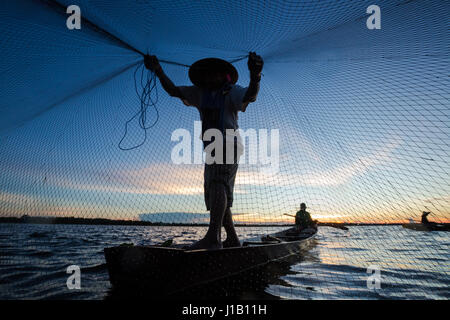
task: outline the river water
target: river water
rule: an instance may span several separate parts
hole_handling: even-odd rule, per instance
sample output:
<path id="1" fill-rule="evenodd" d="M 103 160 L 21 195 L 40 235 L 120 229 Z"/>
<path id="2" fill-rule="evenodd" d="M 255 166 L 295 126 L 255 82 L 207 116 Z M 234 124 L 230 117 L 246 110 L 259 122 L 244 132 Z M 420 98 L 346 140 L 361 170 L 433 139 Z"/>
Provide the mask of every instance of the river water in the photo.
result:
<path id="1" fill-rule="evenodd" d="M 448 232 L 422 232 L 405 229 L 400 226 L 351 226 L 348 231 L 325 227 L 321 227 L 314 243 L 306 253 L 265 271 L 271 274 L 256 285 L 245 284 L 242 288 L 236 286 L 232 292 L 232 297 L 242 299 L 450 299 L 450 276 L 449 253 L 450 238 Z M 111 288 L 103 252 L 104 248 L 126 243 L 133 243 L 137 245 L 156 244 L 171 238 L 177 243 L 189 243 L 201 237 L 207 229 L 202 227 L 109 226 L 68 225 L 0 224 L 0 299 L 105 299 L 117 297 Z M 281 227 L 237 227 L 241 240 L 281 230 Z M 81 272 L 81 289 L 68 289 L 66 283 L 68 276 L 67 267 L 71 265 L 79 265 Z M 159 288 L 148 288 L 155 291 Z"/>

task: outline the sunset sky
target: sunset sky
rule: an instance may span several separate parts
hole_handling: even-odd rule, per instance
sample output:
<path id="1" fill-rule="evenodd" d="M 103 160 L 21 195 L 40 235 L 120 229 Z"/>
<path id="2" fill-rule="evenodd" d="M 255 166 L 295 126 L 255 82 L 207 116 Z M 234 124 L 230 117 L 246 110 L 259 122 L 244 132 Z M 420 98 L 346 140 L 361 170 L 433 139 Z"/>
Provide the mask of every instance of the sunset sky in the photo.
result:
<path id="1" fill-rule="evenodd" d="M 102 217 L 117 219 L 139 219 L 140 214 L 159 213 L 158 219 L 165 222 L 178 221 L 192 221 L 193 215 L 184 215 L 180 213 L 206 214 L 203 199 L 203 165 L 174 165 L 170 159 L 171 148 L 177 143 L 170 140 L 173 129 L 184 128 L 193 132 L 194 121 L 198 119 L 197 111 L 166 95 L 160 87 L 159 109 L 162 117 L 156 127 L 149 130 L 146 145 L 132 151 L 122 151 L 116 146 L 123 134 L 124 123 L 138 102 L 123 111 L 119 109 L 121 101 L 114 102 L 109 109 L 80 103 L 83 99 L 75 99 L 63 108 L 57 108 L 18 129 L 2 140 L 2 160 L 0 204 L 3 216 L 28 214 L 39 215 Z M 292 109 L 274 116 L 272 83 L 264 79 L 258 101 L 250 105 L 246 113 L 240 115 L 241 128 L 265 128 L 258 122 L 263 114 L 267 114 L 272 125 L 266 129 L 278 128 L 280 132 L 280 172 L 273 175 L 259 171 L 259 165 L 241 164 L 236 181 L 234 211 L 236 221 L 245 223 L 258 222 L 288 222 L 293 220 L 282 214 L 295 213 L 301 202 L 306 202 L 313 217 L 323 221 L 370 222 L 397 222 L 419 217 L 422 210 L 434 212 L 430 218 L 444 222 L 449 216 L 449 190 L 442 177 L 433 177 L 436 161 L 432 162 L 416 157 L 413 163 L 406 155 L 411 154 L 411 137 L 399 130 L 373 136 L 370 128 L 350 126 L 335 133 L 336 127 L 330 121 L 329 132 L 325 131 L 327 120 L 313 113 L 299 100 L 299 123 L 290 119 Z M 138 144 L 144 132 L 136 129 L 130 135 L 129 145 Z M 99 88 L 90 93 L 90 101 L 102 101 L 103 91 Z M 135 89 L 129 84 L 129 72 L 121 77 L 126 85 L 125 90 Z M 208 215 L 198 215 L 193 221 L 205 222 Z M 242 78 L 246 79 L 246 72 L 241 63 Z M 120 85 L 120 78 L 112 83 Z"/>
<path id="2" fill-rule="evenodd" d="M 187 64 L 212 55 L 229 61 L 255 50 L 265 61 L 259 97 L 239 118 L 240 129 L 279 129 L 280 171 L 275 174 L 262 173 L 260 165 L 241 164 L 236 180 L 233 210 L 237 222 L 289 222 L 294 219 L 282 215 L 295 213 L 303 201 L 314 218 L 324 221 L 360 222 L 402 222 L 412 218 L 419 219 L 422 211 L 431 211 L 430 220 L 450 222 L 449 134 L 448 49 L 447 27 L 438 1 L 427 11 L 428 21 L 415 19 L 421 8 L 414 2 L 397 6 L 391 1 L 380 1 L 385 5 L 382 30 L 367 30 L 364 18 L 365 8 L 341 7 L 338 2 L 329 4 L 334 8 L 316 7 L 322 15 L 313 15 L 294 5 L 284 11 L 290 13 L 274 21 L 271 13 L 277 8 L 260 8 L 266 19 L 258 24 L 249 21 L 245 10 L 235 12 L 231 18 L 225 9 L 223 19 L 210 18 L 201 25 L 193 25 L 189 17 L 198 14 L 195 8 L 187 7 L 169 16 L 163 10 L 150 21 L 147 13 L 136 9 L 132 13 L 110 4 L 111 13 L 84 1 L 80 1 L 89 18 L 142 50 L 150 50 L 161 59 Z M 160 118 L 156 125 L 148 130 L 146 144 L 134 150 L 122 151 L 117 147 L 125 131 L 125 123 L 141 108 L 134 87 L 134 70 L 143 57 L 86 27 L 77 33 L 66 30 L 64 17 L 36 3 L 29 3 L 30 10 L 24 12 L 18 3 L 1 9 L 9 13 L 2 23 L 8 24 L 8 44 L 0 54 L 0 83 L 8 85 L 0 96 L 0 216 L 19 216 L 23 215 L 95 217 L 137 220 L 144 214 L 155 214 L 163 221 L 208 221 L 203 196 L 203 165 L 176 165 L 171 162 L 171 151 L 176 143 L 171 141 L 173 131 L 182 127 L 193 134 L 194 123 L 199 117 L 197 110 L 166 94 L 158 82 L 157 106 Z M 177 85 L 190 85 L 186 67 L 162 62 L 163 69 Z M 141 143 L 145 133 L 134 120 L 122 145 L 128 147 Z M 245 87 L 249 81 L 247 60 L 234 63 L 239 73 L 238 84 Z M 223 22 L 231 20 L 249 24 L 247 30 L 255 30 L 251 37 L 238 26 Z M 155 110 L 151 107 L 147 110 L 148 126 L 156 118 Z M 153 32 L 156 22 L 160 23 L 161 33 Z"/>

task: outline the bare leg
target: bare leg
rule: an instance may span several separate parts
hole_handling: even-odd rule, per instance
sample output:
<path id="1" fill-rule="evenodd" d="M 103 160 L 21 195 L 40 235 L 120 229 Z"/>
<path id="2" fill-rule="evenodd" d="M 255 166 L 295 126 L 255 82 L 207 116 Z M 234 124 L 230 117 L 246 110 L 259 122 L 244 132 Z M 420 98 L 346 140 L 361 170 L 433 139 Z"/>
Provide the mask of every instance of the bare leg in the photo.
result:
<path id="1" fill-rule="evenodd" d="M 204 238 L 191 245 L 188 249 L 192 250 L 197 249 L 218 249 L 222 248 L 221 237 L 221 231 L 222 223 L 226 207 L 227 207 L 227 201 L 225 187 L 222 183 L 212 183 L 212 189 L 210 195 L 210 202 L 211 206 L 210 215 L 210 222 L 208 230 Z"/>
<path id="2" fill-rule="evenodd" d="M 223 244 L 224 247 L 239 247 L 240 245 L 239 239 L 236 233 L 233 222 L 232 217 L 231 209 L 228 207 L 225 211 L 225 213 L 223 219 L 223 225 L 226 231 L 227 235 L 227 237 Z"/>

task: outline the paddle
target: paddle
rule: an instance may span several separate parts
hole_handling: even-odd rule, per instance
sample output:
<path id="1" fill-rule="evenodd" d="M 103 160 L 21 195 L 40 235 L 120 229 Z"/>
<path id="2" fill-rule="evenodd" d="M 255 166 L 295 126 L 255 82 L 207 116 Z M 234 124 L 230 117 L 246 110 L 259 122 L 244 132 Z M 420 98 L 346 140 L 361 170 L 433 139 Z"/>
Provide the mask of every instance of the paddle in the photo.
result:
<path id="1" fill-rule="evenodd" d="M 319 221 L 318 225 L 321 226 L 327 226 L 343 230 L 348 231 L 348 228 L 341 224 L 333 223 L 320 223 Z M 295 219 L 295 215 L 287 214 L 283 214 L 287 216 L 294 217 Z"/>

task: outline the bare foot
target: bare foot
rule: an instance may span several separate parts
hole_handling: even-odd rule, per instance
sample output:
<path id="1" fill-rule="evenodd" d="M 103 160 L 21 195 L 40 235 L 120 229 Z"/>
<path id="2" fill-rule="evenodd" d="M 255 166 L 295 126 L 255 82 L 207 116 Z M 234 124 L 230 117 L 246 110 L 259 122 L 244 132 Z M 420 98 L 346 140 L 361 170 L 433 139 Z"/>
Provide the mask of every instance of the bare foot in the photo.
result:
<path id="1" fill-rule="evenodd" d="M 231 240 L 227 238 L 222 244 L 224 248 L 239 247 L 241 246 L 241 244 L 239 240 L 238 239 L 232 240 Z"/>
<path id="2" fill-rule="evenodd" d="M 196 242 L 189 246 L 185 247 L 186 250 L 209 249 L 207 250 L 221 249 L 222 247 L 222 243 L 218 242 L 212 242 L 211 240 L 204 238 Z"/>

